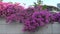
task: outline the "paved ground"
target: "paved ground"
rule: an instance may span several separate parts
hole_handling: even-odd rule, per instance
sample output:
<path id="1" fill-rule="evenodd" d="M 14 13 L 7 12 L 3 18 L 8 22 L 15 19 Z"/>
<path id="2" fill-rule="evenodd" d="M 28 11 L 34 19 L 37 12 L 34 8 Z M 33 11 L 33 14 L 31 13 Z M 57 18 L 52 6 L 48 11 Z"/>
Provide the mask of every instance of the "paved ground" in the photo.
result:
<path id="1" fill-rule="evenodd" d="M 23 33 L 22 31 L 23 25 L 21 24 L 10 24 L 10 25 L 5 23 L 5 20 L 4 19 L 0 19 L 0 34 L 27 34 L 29 32 L 25 33 L 27 32 Z M 38 32 L 32 33 L 30 34 L 60 34 L 60 24 L 56 23 L 54 24 L 49 24 L 48 25 L 47 24 L 48 28 L 46 26 L 39 30 Z"/>

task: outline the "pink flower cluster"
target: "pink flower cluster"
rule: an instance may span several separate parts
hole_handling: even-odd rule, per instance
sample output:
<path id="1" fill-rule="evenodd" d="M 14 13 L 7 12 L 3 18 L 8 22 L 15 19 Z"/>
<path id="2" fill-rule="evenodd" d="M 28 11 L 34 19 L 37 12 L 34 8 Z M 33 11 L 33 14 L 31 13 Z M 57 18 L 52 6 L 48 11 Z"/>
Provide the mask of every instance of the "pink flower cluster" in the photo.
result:
<path id="1" fill-rule="evenodd" d="M 54 19 L 54 22 L 59 22 L 60 24 L 60 12 L 58 13 L 54 13 L 52 18 Z"/>
<path id="2" fill-rule="evenodd" d="M 23 10 L 24 8 L 25 7 L 21 6 L 17 3 L 14 4 L 10 3 L 6 3 L 0 2 L 0 16 L 5 18 L 6 17 L 11 16 L 9 15 L 17 13 Z"/>
<path id="3" fill-rule="evenodd" d="M 37 30 L 37 28 L 42 27 L 45 25 L 50 23 L 51 22 L 59 21 L 60 23 L 60 19 L 59 16 L 60 18 L 60 13 L 56 14 L 58 13 L 52 14 L 46 9 L 44 10 L 43 11 L 42 6 L 30 7 L 29 7 L 25 9 L 24 9 L 23 5 L 22 7 L 19 3 L 11 4 L 13 3 L 6 3 L 0 2 L 0 17 L 6 18 L 6 22 L 9 23 L 13 23 L 15 21 L 21 23 L 25 24 L 24 25 L 24 31 L 33 31 L 33 32 Z M 57 15 L 58 15 L 58 16 L 57 17 Z M 59 19 L 59 20 L 58 21 L 58 19 Z"/>
<path id="4" fill-rule="evenodd" d="M 24 31 L 33 31 L 34 32 L 38 27 L 42 27 L 49 23 L 50 21 L 50 16 L 51 16 L 50 12 L 49 12 L 46 10 L 42 11 L 37 11 L 33 13 L 31 17 L 29 17 L 26 21 L 25 19 L 24 26 L 25 24 Z"/>

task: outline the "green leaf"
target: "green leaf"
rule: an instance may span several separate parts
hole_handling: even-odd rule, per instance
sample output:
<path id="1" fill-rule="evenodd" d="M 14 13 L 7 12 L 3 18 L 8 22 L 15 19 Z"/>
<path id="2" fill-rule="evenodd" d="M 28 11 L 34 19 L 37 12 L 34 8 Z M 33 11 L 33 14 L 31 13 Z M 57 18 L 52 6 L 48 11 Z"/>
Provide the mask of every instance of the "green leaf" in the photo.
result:
<path id="1" fill-rule="evenodd" d="M 36 8 L 37 5 L 34 1 L 34 5 Z"/>
<path id="2" fill-rule="evenodd" d="M 39 5 L 43 2 L 41 0 L 37 0 L 38 5 Z"/>
<path id="3" fill-rule="evenodd" d="M 47 7 L 45 4 L 42 9 L 45 10 Z"/>

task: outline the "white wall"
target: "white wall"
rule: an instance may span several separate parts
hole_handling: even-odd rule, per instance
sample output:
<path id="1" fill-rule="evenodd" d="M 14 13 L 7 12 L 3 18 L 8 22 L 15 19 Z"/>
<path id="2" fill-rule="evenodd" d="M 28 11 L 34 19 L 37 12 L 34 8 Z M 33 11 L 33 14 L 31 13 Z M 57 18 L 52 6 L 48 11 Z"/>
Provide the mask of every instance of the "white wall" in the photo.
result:
<path id="1" fill-rule="evenodd" d="M 28 32 L 22 32 L 23 26 L 23 24 L 16 24 L 12 23 L 14 24 L 9 24 L 5 23 L 5 19 L 0 19 L 0 34 L 28 34 Z M 30 34 L 60 34 L 60 24 L 56 23 L 54 24 L 49 24 L 39 30 L 38 32 L 32 33 Z M 48 27 L 47 28 L 47 26 L 48 26 Z"/>

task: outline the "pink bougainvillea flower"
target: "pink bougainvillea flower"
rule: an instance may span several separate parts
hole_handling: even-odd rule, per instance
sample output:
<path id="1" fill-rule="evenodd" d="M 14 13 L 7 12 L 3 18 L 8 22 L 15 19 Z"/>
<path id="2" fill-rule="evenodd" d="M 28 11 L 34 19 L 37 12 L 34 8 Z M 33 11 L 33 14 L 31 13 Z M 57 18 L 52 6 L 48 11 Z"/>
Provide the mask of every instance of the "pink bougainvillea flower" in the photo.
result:
<path id="1" fill-rule="evenodd" d="M 37 28 L 45 26 L 45 25 L 50 23 L 51 22 L 60 22 L 60 11 L 59 13 L 55 13 L 53 14 L 46 9 L 44 10 L 43 11 L 42 6 L 31 7 L 25 8 L 24 7 L 19 4 L 21 3 L 15 3 L 15 4 L 8 2 L 10 3 L 0 2 L 0 17 L 2 17 L 6 18 L 6 22 L 9 23 L 9 24 L 14 22 L 14 21 L 24 24 L 24 31 L 28 31 L 31 32 L 29 31 L 34 32 L 38 29 Z"/>
<path id="2" fill-rule="evenodd" d="M 6 7 L 3 2 L 0 2 L 0 11 L 4 10 Z"/>

